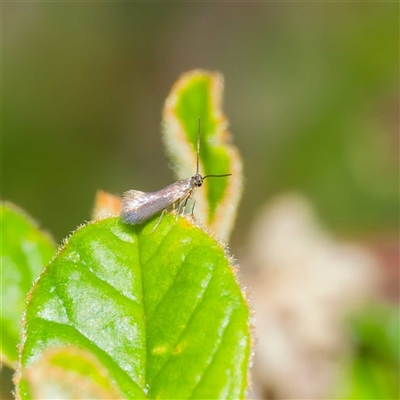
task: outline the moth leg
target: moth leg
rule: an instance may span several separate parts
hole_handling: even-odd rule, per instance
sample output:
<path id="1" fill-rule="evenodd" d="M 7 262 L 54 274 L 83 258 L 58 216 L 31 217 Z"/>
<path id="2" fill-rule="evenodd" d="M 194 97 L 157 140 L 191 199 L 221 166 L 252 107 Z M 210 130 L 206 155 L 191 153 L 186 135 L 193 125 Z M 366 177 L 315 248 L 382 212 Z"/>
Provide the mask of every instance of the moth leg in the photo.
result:
<path id="1" fill-rule="evenodd" d="M 187 203 L 188 197 L 188 196 L 189 195 L 185 194 L 182 199 L 178 203 L 177 201 L 178 207 L 178 211 L 176 216 L 176 220 L 177 220 L 179 215 L 184 215 L 184 209 Z"/>
<path id="2" fill-rule="evenodd" d="M 188 198 L 190 198 L 193 202 L 191 215 L 193 219 L 194 217 L 194 210 L 196 202 L 196 199 L 190 194 Z"/>
<path id="3" fill-rule="evenodd" d="M 159 218 L 157 223 L 156 224 L 153 228 L 152 232 L 154 232 L 156 228 L 157 228 L 161 221 L 163 217 L 166 212 L 166 209 L 164 209 L 161 214 L 160 218 Z"/>
<path id="4" fill-rule="evenodd" d="M 188 200 L 190 196 L 190 195 L 186 197 L 182 203 L 183 204 L 182 207 L 182 211 L 184 211 L 187 204 Z"/>
<path id="5" fill-rule="evenodd" d="M 178 219 L 179 211 L 179 203 L 176 202 L 172 204 L 170 208 L 173 212 L 175 212 L 176 221 Z"/>

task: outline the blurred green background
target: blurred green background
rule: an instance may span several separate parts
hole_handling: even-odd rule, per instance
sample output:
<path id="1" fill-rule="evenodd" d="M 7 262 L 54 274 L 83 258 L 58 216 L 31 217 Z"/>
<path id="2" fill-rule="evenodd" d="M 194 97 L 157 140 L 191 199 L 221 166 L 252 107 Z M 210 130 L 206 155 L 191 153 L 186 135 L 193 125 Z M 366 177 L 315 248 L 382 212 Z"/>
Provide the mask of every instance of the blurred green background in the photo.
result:
<path id="1" fill-rule="evenodd" d="M 225 108 L 235 141 L 242 153 L 247 181 L 234 239 L 236 244 L 252 222 L 254 209 L 275 193 L 298 189 L 312 199 L 324 221 L 339 233 L 370 235 L 398 231 L 398 89 L 399 3 L 229 3 L 27 3 L 2 3 L 3 21 L 2 91 L 3 95 L 3 197 L 21 206 L 33 215 L 60 240 L 84 220 L 89 218 L 96 189 L 119 193 L 132 188 L 150 191 L 163 187 L 175 179 L 164 154 L 160 136 L 161 109 L 172 84 L 185 71 L 196 68 L 222 71 L 226 79 Z"/>
<path id="2" fill-rule="evenodd" d="M 158 190 L 174 180 L 161 142 L 161 110 L 172 85 L 182 73 L 195 68 L 221 71 L 226 79 L 224 107 L 235 142 L 243 155 L 246 183 L 232 242 L 233 252 L 240 250 L 256 216 L 255 210 L 271 198 L 281 193 L 300 192 L 312 201 L 323 224 L 339 237 L 355 239 L 379 252 L 394 282 L 398 277 L 399 172 L 399 3 L 393 2 L 192 3 L 44 2 L 2 2 L 2 197 L 24 208 L 60 241 L 85 220 L 89 220 L 96 190 L 100 189 L 119 194 L 133 188 L 148 191 Z M 390 297 L 398 302 L 398 285 L 393 285 Z"/>

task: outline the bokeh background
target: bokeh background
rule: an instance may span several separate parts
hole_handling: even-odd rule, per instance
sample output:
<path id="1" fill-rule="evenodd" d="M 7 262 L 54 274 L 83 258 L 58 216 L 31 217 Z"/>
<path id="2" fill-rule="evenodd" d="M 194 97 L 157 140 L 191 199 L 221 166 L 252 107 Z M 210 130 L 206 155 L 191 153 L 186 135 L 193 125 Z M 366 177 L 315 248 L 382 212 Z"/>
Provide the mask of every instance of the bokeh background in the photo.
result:
<path id="1" fill-rule="evenodd" d="M 173 2 L 10 2 L 2 4 L 2 197 L 24 208 L 59 241 L 90 217 L 96 190 L 101 189 L 118 194 L 133 188 L 148 191 L 160 189 L 175 180 L 163 150 L 160 132 L 162 106 L 175 80 L 186 71 L 199 68 L 223 72 L 226 82 L 224 107 L 235 142 L 243 156 L 246 185 L 230 247 L 242 266 L 242 274 L 255 310 L 256 355 L 251 398 L 398 398 L 399 206 L 399 4 L 395 2 L 287 2 L 283 3 Z"/>

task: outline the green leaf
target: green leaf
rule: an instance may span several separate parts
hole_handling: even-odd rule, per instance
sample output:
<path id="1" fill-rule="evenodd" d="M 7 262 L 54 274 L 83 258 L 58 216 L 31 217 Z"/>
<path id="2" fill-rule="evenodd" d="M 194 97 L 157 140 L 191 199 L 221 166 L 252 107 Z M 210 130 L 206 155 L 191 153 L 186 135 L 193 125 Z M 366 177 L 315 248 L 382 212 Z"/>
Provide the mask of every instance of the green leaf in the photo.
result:
<path id="1" fill-rule="evenodd" d="M 125 398 L 243 398 L 247 382 L 247 374 L 250 350 L 249 309 L 235 278 L 233 269 L 221 245 L 187 220 L 167 214 L 153 233 L 158 217 L 142 225 L 136 226 L 124 225 L 119 218 L 102 219 L 85 226 L 74 233 L 64 247 L 43 273 L 32 291 L 25 318 L 19 371 L 16 381 L 20 398 L 29 398 L 31 389 L 25 372 L 48 350 L 55 347 L 74 346 L 92 354 L 108 372 L 112 384 Z"/>
<path id="2" fill-rule="evenodd" d="M 377 399 L 396 399 L 400 397 L 399 379 L 400 367 L 399 363 L 400 359 L 399 346 L 399 307 L 391 305 L 375 304 L 353 321 L 352 328 L 353 337 L 355 342 L 355 347 L 353 363 L 350 367 L 351 371 L 350 393 L 346 393 L 346 397 L 350 399 L 370 398 Z"/>
<path id="3" fill-rule="evenodd" d="M 3 362 L 12 367 L 17 360 L 17 345 L 19 341 L 21 316 L 25 307 L 25 300 L 32 283 L 38 276 L 55 252 L 55 247 L 50 237 L 39 230 L 36 223 L 20 209 L 9 203 L 1 203 L 1 221 L 2 233 L 0 255 L 1 253 L 1 294 L 2 310 L 0 322 L 1 326 L 1 357 Z"/>
<path id="4" fill-rule="evenodd" d="M 196 192 L 196 217 L 214 232 L 220 240 L 227 241 L 233 226 L 238 206 L 241 196 L 243 179 L 242 174 L 242 164 L 239 153 L 236 147 L 232 145 L 232 139 L 227 129 L 227 121 L 221 110 L 223 87 L 223 79 L 222 74 L 196 70 L 187 73 L 180 78 L 173 87 L 166 101 L 163 114 L 164 140 L 169 155 L 175 164 L 177 179 L 183 179 L 192 176 L 196 171 L 196 161 L 198 126 L 198 116 L 201 120 L 200 170 L 201 175 L 231 173 L 232 176 L 224 178 L 210 178 L 205 180 L 203 187 Z"/>
<path id="5" fill-rule="evenodd" d="M 46 350 L 41 358 L 25 370 L 23 385 L 30 398 L 39 399 L 52 398 L 89 399 L 116 399 L 121 398 L 120 392 L 111 384 L 108 372 L 94 356 L 88 352 L 73 346 L 64 347 Z"/>
<path id="6" fill-rule="evenodd" d="M 332 393 L 334 398 L 359 399 L 397 399 L 400 395 L 399 381 L 400 365 L 399 338 L 399 307 L 395 305 L 381 304 L 377 303 L 369 305 L 367 309 L 352 320 L 350 326 L 353 339 L 353 350 L 349 359 L 344 362 L 342 367 L 343 377 L 336 383 L 336 393 Z"/>

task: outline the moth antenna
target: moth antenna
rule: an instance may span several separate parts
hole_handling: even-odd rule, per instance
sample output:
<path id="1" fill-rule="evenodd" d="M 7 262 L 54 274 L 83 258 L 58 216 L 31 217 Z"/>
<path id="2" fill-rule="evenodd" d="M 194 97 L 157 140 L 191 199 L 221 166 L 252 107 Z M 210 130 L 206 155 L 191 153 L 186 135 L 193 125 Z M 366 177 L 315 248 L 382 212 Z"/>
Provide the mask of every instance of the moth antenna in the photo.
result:
<path id="1" fill-rule="evenodd" d="M 199 161 L 200 143 L 200 117 L 198 117 L 198 129 L 197 146 L 197 165 L 196 174 L 199 174 Z"/>
<path id="2" fill-rule="evenodd" d="M 231 176 L 232 174 L 230 173 L 228 174 L 217 175 L 211 174 L 213 175 L 208 175 L 201 177 L 204 179 L 210 177 L 222 177 Z"/>

